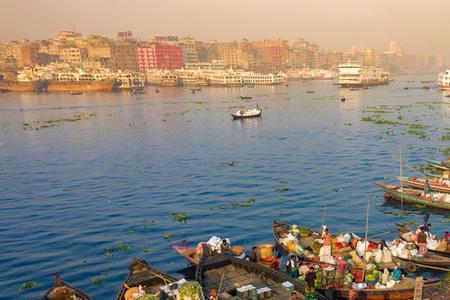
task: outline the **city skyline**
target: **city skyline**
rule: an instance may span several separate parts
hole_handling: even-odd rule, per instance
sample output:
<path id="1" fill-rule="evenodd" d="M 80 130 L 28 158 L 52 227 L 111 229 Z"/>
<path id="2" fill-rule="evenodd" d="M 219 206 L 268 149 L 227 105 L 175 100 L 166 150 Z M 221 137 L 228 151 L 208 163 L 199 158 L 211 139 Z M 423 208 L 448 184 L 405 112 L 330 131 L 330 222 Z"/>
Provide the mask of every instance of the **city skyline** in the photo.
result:
<path id="1" fill-rule="evenodd" d="M 160 34 L 184 36 L 190 35 L 199 40 L 211 40 L 226 41 L 247 39 L 254 40 L 277 38 L 293 41 L 300 37 L 315 43 L 328 50 L 343 50 L 363 46 L 387 51 L 390 41 L 395 40 L 410 53 L 433 55 L 442 54 L 448 56 L 450 52 L 450 41 L 439 37 L 443 35 L 437 30 L 444 25 L 445 13 L 450 7 L 450 3 L 436 0 L 424 2 L 416 0 L 410 1 L 399 0 L 394 3 L 385 0 L 373 1 L 353 1 L 355 0 L 302 2 L 284 1 L 210 1 L 198 0 L 186 1 L 150 1 L 136 0 L 126 5 L 118 1 L 97 0 L 93 3 L 85 0 L 75 2 L 43 0 L 38 2 L 4 0 L 4 4 L 9 9 L 0 11 L 0 17 L 8 24 L 14 23 L 13 31 L 9 25 L 0 29 L 0 42 L 24 39 L 47 39 L 55 36 L 58 31 L 66 29 L 78 31 L 84 35 L 97 34 L 115 38 L 118 31 L 131 30 L 137 38 L 147 39 Z M 22 10 L 25 5 L 28 9 Z"/>

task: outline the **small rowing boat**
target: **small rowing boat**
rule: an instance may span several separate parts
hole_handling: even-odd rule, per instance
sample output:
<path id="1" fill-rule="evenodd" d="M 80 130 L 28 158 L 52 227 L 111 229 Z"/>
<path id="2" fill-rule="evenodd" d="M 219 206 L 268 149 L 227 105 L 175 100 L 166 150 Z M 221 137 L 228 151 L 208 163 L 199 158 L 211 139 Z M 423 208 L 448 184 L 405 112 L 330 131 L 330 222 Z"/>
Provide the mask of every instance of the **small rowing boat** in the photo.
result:
<path id="1" fill-rule="evenodd" d="M 189 264 L 194 265 L 198 265 L 198 264 L 200 260 L 200 255 L 196 254 L 196 249 L 187 245 L 187 243 L 176 243 L 171 245 L 172 248 L 181 256 L 185 258 L 188 263 Z"/>
<path id="2" fill-rule="evenodd" d="M 398 177 L 397 179 L 405 185 L 416 188 L 423 189 L 427 180 L 431 191 L 434 191 L 444 193 L 450 193 L 450 180 L 439 179 L 435 178 L 430 179 L 426 178 L 403 177 Z"/>
<path id="3" fill-rule="evenodd" d="M 252 96 L 240 96 L 240 98 L 241 100 L 252 99 Z"/>
<path id="4" fill-rule="evenodd" d="M 384 191 L 386 198 L 409 203 L 428 206 L 441 209 L 450 210 L 450 203 L 447 199 L 448 194 L 431 193 L 427 196 L 423 195 L 423 191 L 407 188 L 401 188 L 397 186 L 387 184 L 379 183 L 374 183 L 378 186 Z"/>
<path id="5" fill-rule="evenodd" d="M 128 269 L 129 269 L 129 273 L 116 298 L 116 300 L 123 300 L 132 299 L 133 295 L 139 293 L 139 287 L 142 287 L 142 289 L 145 293 L 145 295 L 156 295 L 160 293 L 160 286 L 164 286 L 177 281 L 177 279 L 167 274 L 152 268 L 149 268 L 148 264 L 145 260 L 141 259 L 134 258 L 129 264 Z"/>
<path id="6" fill-rule="evenodd" d="M 244 109 L 240 110 L 233 114 L 230 115 L 234 118 L 232 119 L 238 119 L 253 118 L 260 117 L 262 112 L 262 110 L 257 108 L 252 108 L 254 109 Z"/>
<path id="7" fill-rule="evenodd" d="M 91 298 L 83 292 L 73 287 L 61 280 L 60 274 L 55 276 L 55 281 L 53 285 L 46 293 L 41 300 L 54 300 L 67 299 L 67 300 L 71 299 L 90 300 Z"/>

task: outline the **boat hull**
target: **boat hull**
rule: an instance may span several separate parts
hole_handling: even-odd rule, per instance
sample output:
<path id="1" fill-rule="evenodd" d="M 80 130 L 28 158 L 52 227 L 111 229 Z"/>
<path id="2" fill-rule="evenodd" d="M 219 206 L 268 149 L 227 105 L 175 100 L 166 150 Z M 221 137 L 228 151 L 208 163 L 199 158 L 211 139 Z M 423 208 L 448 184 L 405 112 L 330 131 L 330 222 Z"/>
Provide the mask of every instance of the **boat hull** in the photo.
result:
<path id="1" fill-rule="evenodd" d="M 399 181 L 403 182 L 403 184 L 416 188 L 418 188 L 423 189 L 425 185 L 425 182 L 416 180 L 409 178 L 404 177 L 406 178 L 398 178 Z M 450 187 L 442 185 L 443 184 L 437 184 L 430 181 L 429 184 L 430 190 L 433 191 L 445 193 L 450 193 Z"/>
<path id="2" fill-rule="evenodd" d="M 377 185 L 382 189 L 383 189 L 385 193 L 385 197 L 388 198 L 397 200 L 401 201 L 403 199 L 404 202 L 415 204 L 424 205 L 441 209 L 450 210 L 450 203 L 443 202 L 427 199 L 404 192 L 402 193 L 398 191 L 398 187 L 390 185 L 379 183 L 374 183 Z"/>
<path id="3" fill-rule="evenodd" d="M 427 162 L 429 165 L 430 166 L 440 170 L 441 171 L 450 171 L 450 166 L 445 165 L 441 162 L 437 161 L 429 160 Z"/>
<path id="4" fill-rule="evenodd" d="M 15 81 L 0 81 L 0 90 L 10 92 L 38 92 L 43 90 L 45 86 L 45 84 L 41 81 L 17 82 Z"/>
<path id="5" fill-rule="evenodd" d="M 112 91 L 115 81 L 116 80 L 109 80 L 107 81 L 84 81 L 76 82 L 54 81 L 48 81 L 47 83 L 46 90 L 49 92 L 91 92 L 108 91 Z"/>
<path id="6" fill-rule="evenodd" d="M 230 115 L 234 118 L 232 119 L 242 119 L 255 118 L 260 117 L 262 112 L 258 112 L 260 113 L 252 115 L 245 116 L 245 115 L 232 114 Z"/>

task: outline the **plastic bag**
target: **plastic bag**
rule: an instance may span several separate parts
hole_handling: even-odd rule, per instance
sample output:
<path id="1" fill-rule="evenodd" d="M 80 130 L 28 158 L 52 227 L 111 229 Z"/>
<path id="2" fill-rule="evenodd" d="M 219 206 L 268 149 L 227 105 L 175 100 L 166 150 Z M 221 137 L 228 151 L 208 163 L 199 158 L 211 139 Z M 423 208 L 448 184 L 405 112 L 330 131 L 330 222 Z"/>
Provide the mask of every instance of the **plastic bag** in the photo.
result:
<path id="1" fill-rule="evenodd" d="M 384 285 L 386 285 L 389 280 L 389 275 L 390 275 L 389 271 L 385 268 L 383 272 L 382 279 L 381 278 L 381 283 Z"/>
<path id="2" fill-rule="evenodd" d="M 379 249 L 375 250 L 375 262 L 377 263 L 381 263 L 383 258 L 383 251 Z"/>

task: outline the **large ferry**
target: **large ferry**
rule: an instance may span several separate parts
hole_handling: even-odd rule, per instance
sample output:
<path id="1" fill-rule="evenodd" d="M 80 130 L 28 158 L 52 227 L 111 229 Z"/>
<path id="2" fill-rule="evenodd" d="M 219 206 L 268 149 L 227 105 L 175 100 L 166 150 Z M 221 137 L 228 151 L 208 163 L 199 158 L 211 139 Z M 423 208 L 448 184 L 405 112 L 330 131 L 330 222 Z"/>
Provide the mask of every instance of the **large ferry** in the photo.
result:
<path id="1" fill-rule="evenodd" d="M 176 70 L 175 73 L 177 75 L 179 84 L 183 85 L 184 86 L 205 86 L 209 85 L 209 83 L 205 76 L 200 72 L 189 70 Z"/>
<path id="2" fill-rule="evenodd" d="M 281 74 L 274 74 L 272 73 L 266 74 L 250 72 L 240 72 L 239 74 L 241 78 L 243 84 L 262 85 L 272 85 L 283 84 L 285 81 L 285 77 Z"/>
<path id="3" fill-rule="evenodd" d="M 224 87 L 241 86 L 243 83 L 242 79 L 240 75 L 241 74 L 236 73 L 232 71 L 206 71 L 205 74 L 207 77 L 209 81 L 210 85 L 215 86 L 226 86 Z"/>
<path id="4" fill-rule="evenodd" d="M 43 90 L 45 86 L 45 82 L 41 81 L 30 72 L 29 73 L 27 69 L 17 74 L 0 74 L 0 91 L 11 92 L 38 92 Z"/>
<path id="5" fill-rule="evenodd" d="M 99 79 L 93 74 L 86 73 L 80 72 L 57 72 L 52 74 L 52 79 L 47 80 L 46 85 L 46 90 L 49 92 L 64 92 L 68 91 L 73 92 L 82 92 L 105 91 L 111 91 L 116 80 L 114 79 Z"/>
<path id="6" fill-rule="evenodd" d="M 144 88 L 145 86 L 145 75 L 141 73 L 127 72 L 118 72 L 116 76 L 116 83 L 114 86 L 115 89 L 124 90 L 140 90 Z"/>
<path id="7" fill-rule="evenodd" d="M 286 73 L 288 80 L 292 81 L 299 80 L 330 80 L 334 78 L 334 76 L 333 72 L 329 70 L 319 69 L 311 69 L 305 68 L 303 69 L 289 69 Z"/>
<path id="8" fill-rule="evenodd" d="M 438 82 L 438 87 L 442 90 L 450 90 L 450 69 L 448 69 L 444 72 L 439 73 Z"/>
<path id="9" fill-rule="evenodd" d="M 178 85 L 178 77 L 173 72 L 164 70 L 147 70 L 146 72 L 147 82 L 152 85 L 169 86 L 174 86 Z"/>
<path id="10" fill-rule="evenodd" d="M 378 67 L 364 66 L 360 64 L 340 64 L 338 68 L 338 82 L 337 84 L 343 87 L 353 87 L 364 86 L 381 85 L 389 83 L 389 73 Z"/>

